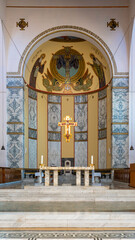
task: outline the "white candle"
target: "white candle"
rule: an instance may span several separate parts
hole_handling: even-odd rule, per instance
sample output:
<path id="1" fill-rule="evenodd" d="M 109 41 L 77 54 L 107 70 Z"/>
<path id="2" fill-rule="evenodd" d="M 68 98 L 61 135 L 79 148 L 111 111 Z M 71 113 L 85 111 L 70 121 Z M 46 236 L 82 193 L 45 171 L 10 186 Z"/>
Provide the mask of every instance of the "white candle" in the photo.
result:
<path id="1" fill-rule="evenodd" d="M 41 164 L 43 164 L 43 155 L 41 155 Z"/>
<path id="2" fill-rule="evenodd" d="M 93 155 L 91 155 L 91 164 L 93 164 Z"/>

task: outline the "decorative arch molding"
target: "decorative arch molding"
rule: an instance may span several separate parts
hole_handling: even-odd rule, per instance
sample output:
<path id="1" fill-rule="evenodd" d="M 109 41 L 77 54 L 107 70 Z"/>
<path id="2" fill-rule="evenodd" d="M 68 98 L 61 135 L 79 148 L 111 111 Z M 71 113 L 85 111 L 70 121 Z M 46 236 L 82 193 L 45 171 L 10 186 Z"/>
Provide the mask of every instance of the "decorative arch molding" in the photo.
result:
<path id="1" fill-rule="evenodd" d="M 81 37 L 97 46 L 104 55 L 106 58 L 110 67 L 110 71 L 114 77 L 114 75 L 118 75 L 116 63 L 113 55 L 110 49 L 106 43 L 97 35 L 89 30 L 81 27 L 68 25 L 61 25 L 63 26 L 59 26 L 51 28 L 50 28 L 44 31 L 35 37 L 26 47 L 20 59 L 20 61 L 18 67 L 18 71 L 16 72 L 7 72 L 7 75 L 18 76 L 24 76 L 26 66 L 29 59 L 29 58 L 36 49 L 43 43 L 55 37 L 61 36 L 63 33 L 68 36 L 72 34 L 74 36 Z"/>

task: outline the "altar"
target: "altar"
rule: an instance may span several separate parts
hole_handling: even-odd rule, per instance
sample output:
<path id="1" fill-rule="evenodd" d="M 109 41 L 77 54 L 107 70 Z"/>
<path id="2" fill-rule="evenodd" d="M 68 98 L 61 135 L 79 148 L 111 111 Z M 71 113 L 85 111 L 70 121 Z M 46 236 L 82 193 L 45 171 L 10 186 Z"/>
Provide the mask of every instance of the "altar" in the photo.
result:
<path id="1" fill-rule="evenodd" d="M 89 186 L 89 175 L 91 170 L 92 176 L 92 181 L 94 181 L 94 164 L 93 166 L 87 167 L 47 167 L 41 166 L 40 169 L 40 176 L 42 176 L 42 172 L 44 169 L 45 173 L 45 186 L 49 186 L 50 184 L 50 170 L 53 174 L 53 184 L 54 186 L 58 186 L 58 172 L 63 170 L 64 172 L 67 171 L 75 171 L 76 173 L 76 186 L 81 186 L 81 171 L 84 171 L 84 186 Z M 40 177 L 41 180 L 39 181 L 42 181 L 42 177 Z"/>

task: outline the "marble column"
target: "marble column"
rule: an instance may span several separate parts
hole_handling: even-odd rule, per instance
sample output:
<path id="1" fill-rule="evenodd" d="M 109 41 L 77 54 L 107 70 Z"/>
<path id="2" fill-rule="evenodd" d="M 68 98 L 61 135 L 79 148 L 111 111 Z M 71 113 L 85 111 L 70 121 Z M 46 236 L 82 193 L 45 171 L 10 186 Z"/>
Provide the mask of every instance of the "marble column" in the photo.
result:
<path id="1" fill-rule="evenodd" d="M 92 183 L 94 183 L 94 170 L 92 170 Z"/>
<path id="2" fill-rule="evenodd" d="M 50 184 L 50 172 L 51 171 L 47 170 L 45 172 L 45 186 L 49 186 Z"/>
<path id="3" fill-rule="evenodd" d="M 80 186 L 81 184 L 81 172 L 82 171 L 78 170 L 76 172 L 76 186 Z"/>
<path id="4" fill-rule="evenodd" d="M 54 170 L 53 173 L 53 184 L 54 186 L 58 186 L 58 170 Z"/>
<path id="5" fill-rule="evenodd" d="M 114 170 L 111 170 L 111 180 L 114 181 Z"/>
<path id="6" fill-rule="evenodd" d="M 89 186 L 89 170 L 85 170 L 84 173 L 85 173 L 84 180 L 84 184 L 85 186 Z"/>
<path id="7" fill-rule="evenodd" d="M 40 171 L 40 183 L 42 183 L 42 170 L 40 169 L 39 173 Z"/>

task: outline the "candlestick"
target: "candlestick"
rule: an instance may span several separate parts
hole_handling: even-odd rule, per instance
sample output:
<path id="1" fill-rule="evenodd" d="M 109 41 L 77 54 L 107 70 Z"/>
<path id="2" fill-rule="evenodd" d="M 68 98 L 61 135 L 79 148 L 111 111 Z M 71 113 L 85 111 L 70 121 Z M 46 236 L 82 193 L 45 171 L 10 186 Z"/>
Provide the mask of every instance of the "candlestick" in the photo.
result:
<path id="1" fill-rule="evenodd" d="M 91 155 L 91 164 L 93 164 L 93 155 Z"/>
<path id="2" fill-rule="evenodd" d="M 41 155 L 41 164 L 43 164 L 43 155 Z"/>

